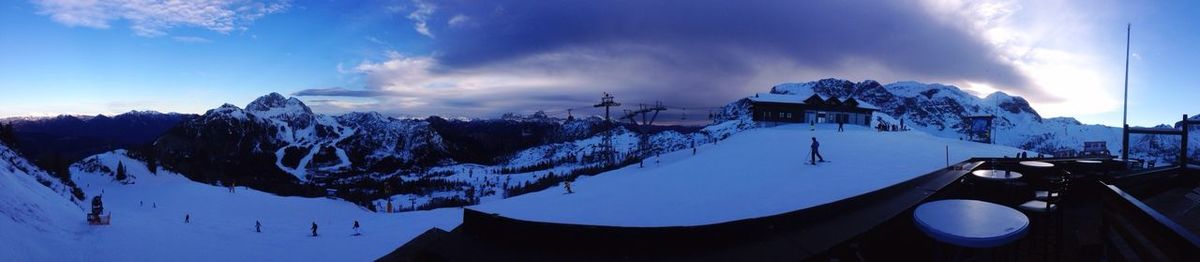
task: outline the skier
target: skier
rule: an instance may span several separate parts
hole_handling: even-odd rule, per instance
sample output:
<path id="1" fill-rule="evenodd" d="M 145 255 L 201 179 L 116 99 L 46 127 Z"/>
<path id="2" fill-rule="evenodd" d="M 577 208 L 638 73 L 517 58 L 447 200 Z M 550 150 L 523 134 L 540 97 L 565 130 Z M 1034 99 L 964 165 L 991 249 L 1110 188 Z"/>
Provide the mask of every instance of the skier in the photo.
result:
<path id="1" fill-rule="evenodd" d="M 838 132 L 844 132 L 844 127 L 843 129 L 844 121 L 841 121 L 843 120 L 839 118 L 837 122 L 838 126 Z"/>
<path id="2" fill-rule="evenodd" d="M 825 162 L 825 161 L 819 152 L 819 143 L 815 137 L 812 137 L 811 150 L 810 156 L 811 158 L 811 162 L 814 166 L 819 158 L 820 162 Z"/>
<path id="3" fill-rule="evenodd" d="M 190 214 L 185 214 L 185 218 L 184 222 L 186 223 L 190 223 Z"/>
<path id="4" fill-rule="evenodd" d="M 313 222 L 311 228 L 313 238 L 314 237 L 318 236 L 317 233 L 318 226 L 317 225 L 315 222 Z"/>
<path id="5" fill-rule="evenodd" d="M 255 227 L 256 228 L 256 232 L 261 233 L 261 226 L 262 226 L 260 222 L 256 220 Z"/>
<path id="6" fill-rule="evenodd" d="M 358 221 L 356 220 L 355 220 L 352 228 L 353 228 L 354 232 L 355 230 L 355 235 L 361 235 L 361 233 L 359 231 L 360 225 Z"/>
<path id="7" fill-rule="evenodd" d="M 567 192 L 565 193 L 570 194 L 574 193 L 573 192 L 571 186 L 571 182 L 569 181 L 564 181 L 564 185 Z"/>

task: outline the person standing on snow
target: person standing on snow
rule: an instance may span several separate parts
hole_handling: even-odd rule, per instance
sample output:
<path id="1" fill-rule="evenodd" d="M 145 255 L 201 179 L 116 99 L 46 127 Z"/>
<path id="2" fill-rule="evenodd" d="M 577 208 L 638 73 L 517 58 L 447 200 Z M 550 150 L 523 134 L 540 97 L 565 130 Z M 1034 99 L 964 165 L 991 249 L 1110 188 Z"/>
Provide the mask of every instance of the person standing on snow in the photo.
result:
<path id="1" fill-rule="evenodd" d="M 564 185 L 567 192 L 565 193 L 569 194 L 572 194 L 573 192 L 571 186 L 571 181 L 564 181 Z"/>
<path id="2" fill-rule="evenodd" d="M 261 233 L 261 225 L 260 221 L 257 221 L 256 219 L 255 229 L 256 227 L 256 232 Z"/>
<path id="3" fill-rule="evenodd" d="M 360 234 L 359 230 L 360 226 L 359 222 L 356 220 L 355 220 L 352 227 L 355 232 L 356 235 Z"/>
<path id="4" fill-rule="evenodd" d="M 317 231 L 318 227 L 316 223 L 314 222 L 313 221 L 311 228 L 313 238 L 317 236 Z"/>
<path id="5" fill-rule="evenodd" d="M 190 214 L 185 214 L 185 218 L 184 222 L 186 223 L 190 223 Z"/>
<path id="6" fill-rule="evenodd" d="M 811 158 L 811 163 L 815 165 L 818 159 L 822 162 L 825 162 L 819 152 L 819 148 L 820 144 L 815 137 L 812 137 L 811 150 L 810 156 Z"/>

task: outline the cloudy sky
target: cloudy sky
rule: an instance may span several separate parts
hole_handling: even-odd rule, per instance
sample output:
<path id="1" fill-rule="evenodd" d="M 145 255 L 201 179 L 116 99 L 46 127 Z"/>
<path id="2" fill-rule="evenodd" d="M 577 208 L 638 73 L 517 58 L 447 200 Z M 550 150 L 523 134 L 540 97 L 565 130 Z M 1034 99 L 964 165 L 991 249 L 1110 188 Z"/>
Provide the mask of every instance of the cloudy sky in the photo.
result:
<path id="1" fill-rule="evenodd" d="M 1193 16 L 1200 8 L 1197 1 L 827 1 L 660 1 L 465 1 L 403 0 L 392 1 L 116 0 L 36 0 L 5 2 L 0 15 L 0 116 L 117 113 L 132 110 L 148 110 L 199 113 L 227 102 L 242 105 L 271 91 L 296 96 L 320 112 L 377 111 L 396 116 L 449 116 L 492 117 L 507 112 L 529 113 L 540 109 L 564 117 L 566 108 L 584 115 L 605 91 L 627 105 L 660 101 L 694 117 L 705 115 L 704 108 L 718 106 L 781 83 L 831 78 L 888 82 L 909 80 L 953 84 L 982 96 L 997 90 L 1026 97 L 1043 116 L 1073 116 L 1086 123 L 1120 125 L 1126 23 L 1134 24 L 1130 83 L 1130 123 L 1146 125 L 1176 121 L 1181 113 L 1200 114 L 1200 87 L 1189 79 L 1200 66 L 1200 25 Z"/>

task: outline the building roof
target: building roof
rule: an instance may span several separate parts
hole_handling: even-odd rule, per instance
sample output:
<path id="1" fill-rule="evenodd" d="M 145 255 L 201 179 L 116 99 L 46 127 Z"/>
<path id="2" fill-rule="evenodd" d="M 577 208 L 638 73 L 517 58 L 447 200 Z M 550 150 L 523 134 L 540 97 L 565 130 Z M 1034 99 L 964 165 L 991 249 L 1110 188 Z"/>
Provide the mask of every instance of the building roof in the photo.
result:
<path id="1" fill-rule="evenodd" d="M 805 101 L 809 99 L 813 96 L 817 96 L 821 101 L 828 101 L 833 99 L 839 102 L 844 102 L 845 100 L 835 97 L 830 97 L 817 94 L 807 95 L 809 96 L 799 95 L 776 94 L 768 93 L 759 93 L 754 96 L 747 98 L 753 102 L 777 103 L 794 104 L 807 104 Z M 879 110 L 881 109 L 869 103 L 859 100 L 855 100 L 858 104 L 857 108 L 860 108 L 874 110 Z"/>
<path id="2" fill-rule="evenodd" d="M 858 107 L 861 108 L 875 110 L 882 110 L 872 104 L 859 100 L 855 100 L 858 102 Z"/>
<path id="3" fill-rule="evenodd" d="M 804 100 L 808 99 L 810 96 L 789 95 L 779 94 L 763 93 L 759 93 L 754 96 L 749 97 L 750 100 L 754 102 L 784 103 L 799 104 L 805 104 Z M 826 100 L 823 96 L 821 100 Z"/>

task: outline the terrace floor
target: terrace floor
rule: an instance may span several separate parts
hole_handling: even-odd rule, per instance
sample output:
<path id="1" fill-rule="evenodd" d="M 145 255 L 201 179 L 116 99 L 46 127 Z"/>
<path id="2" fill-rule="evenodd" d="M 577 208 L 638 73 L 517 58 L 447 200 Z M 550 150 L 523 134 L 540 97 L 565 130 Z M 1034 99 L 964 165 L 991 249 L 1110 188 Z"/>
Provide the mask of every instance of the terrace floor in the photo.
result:
<path id="1" fill-rule="evenodd" d="M 1200 206 L 1200 202 L 1185 197 L 1185 194 L 1200 186 L 1195 184 L 1189 184 L 1187 185 L 1178 185 L 1160 193 L 1148 197 L 1142 200 L 1148 205 L 1161 213 L 1194 234 L 1200 235 Z"/>

